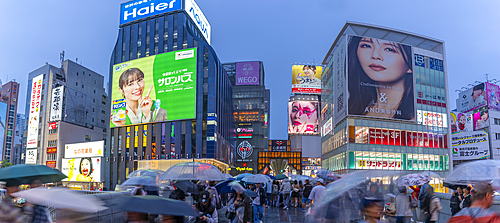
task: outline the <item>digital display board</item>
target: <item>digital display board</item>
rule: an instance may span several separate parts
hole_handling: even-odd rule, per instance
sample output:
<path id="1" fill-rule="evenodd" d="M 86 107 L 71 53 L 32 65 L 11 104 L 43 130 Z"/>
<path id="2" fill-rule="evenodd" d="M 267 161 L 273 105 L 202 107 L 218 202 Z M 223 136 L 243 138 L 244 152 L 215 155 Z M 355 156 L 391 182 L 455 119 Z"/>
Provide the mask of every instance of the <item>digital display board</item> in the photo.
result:
<path id="1" fill-rule="evenodd" d="M 321 94 L 321 78 L 323 67 L 318 65 L 319 66 L 313 65 L 292 65 L 292 93 L 300 93 L 317 94 Z"/>
<path id="2" fill-rule="evenodd" d="M 315 134 L 319 133 L 318 125 L 319 119 L 319 103 L 316 101 L 293 101 L 289 102 L 288 111 L 288 134 L 305 133 Z"/>
<path id="3" fill-rule="evenodd" d="M 121 4 L 120 17 L 120 25 L 141 19 L 160 14 L 181 9 L 182 0 L 134 0 Z"/>

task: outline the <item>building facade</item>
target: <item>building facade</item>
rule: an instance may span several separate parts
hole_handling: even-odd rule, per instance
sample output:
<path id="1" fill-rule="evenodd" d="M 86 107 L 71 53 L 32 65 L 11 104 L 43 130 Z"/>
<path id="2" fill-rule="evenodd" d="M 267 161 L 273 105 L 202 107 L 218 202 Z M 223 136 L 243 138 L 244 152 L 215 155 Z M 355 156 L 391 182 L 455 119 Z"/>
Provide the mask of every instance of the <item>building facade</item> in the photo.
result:
<path id="1" fill-rule="evenodd" d="M 321 110 L 322 142 L 322 167 L 340 173 L 344 173 L 364 169 L 397 170 L 407 172 L 430 170 L 442 175 L 450 169 L 450 132 L 446 118 L 449 111 L 445 45 L 443 41 L 408 32 L 385 27 L 353 22 L 347 22 L 337 36 L 324 59 L 325 70 L 322 82 L 322 106 Z M 378 75 L 386 70 L 392 79 L 380 79 Z M 397 70 L 395 63 L 389 64 L 390 57 L 397 58 Z"/>
<path id="2" fill-rule="evenodd" d="M 15 150 L 15 137 L 16 127 L 18 100 L 20 84 L 14 81 L 10 81 L 2 86 L 1 91 L 1 102 L 5 104 L 3 104 L 0 109 L 0 117 L 3 124 L 0 128 L 4 128 L 4 131 L 0 132 L 0 137 L 3 139 L 1 145 L 3 149 L 1 155 L 2 160 L 7 161 L 13 163 L 16 157 Z"/>
<path id="3" fill-rule="evenodd" d="M 113 86 L 113 66 L 127 62 L 133 63 L 137 59 L 152 57 L 158 58 L 173 52 L 177 53 L 182 52 L 195 52 L 195 67 L 190 80 L 195 82 L 195 97 L 188 100 L 194 100 L 195 116 L 171 121 L 168 117 L 161 121 L 127 127 L 112 127 L 108 138 L 110 143 L 106 148 L 105 172 L 106 188 L 112 189 L 117 184 L 124 181 L 128 173 L 134 171 L 134 162 L 138 163 L 137 167 L 145 166 L 152 168 L 149 161 L 154 161 L 154 168 L 166 170 L 170 165 L 172 159 L 183 159 L 204 158 L 226 172 L 234 150 L 232 139 L 233 129 L 232 110 L 232 86 L 214 50 L 210 45 L 210 25 L 194 0 L 183 1 L 157 1 L 154 12 L 149 12 L 149 3 L 143 5 L 144 1 L 130 1 L 121 5 L 121 22 L 117 39 L 110 61 L 110 70 L 109 89 L 116 90 L 119 86 Z M 167 112 L 175 112 L 176 108 L 167 109 Z M 162 103 L 172 103 L 166 100 Z M 160 91 L 154 90 L 155 95 Z M 187 56 L 183 53 L 181 57 Z"/>
<path id="4" fill-rule="evenodd" d="M 21 156 L 26 164 L 35 164 L 44 165 L 61 170 L 61 162 L 64 157 L 65 144 L 72 143 L 93 141 L 106 139 L 106 128 L 109 124 L 108 97 L 104 88 L 104 77 L 92 70 L 82 65 L 69 60 L 63 60 L 60 67 L 47 64 L 29 73 L 25 113 L 26 123 L 26 132 Z"/>
<path id="5" fill-rule="evenodd" d="M 23 148 L 24 136 L 26 128 L 26 119 L 24 114 L 22 114 L 18 113 L 16 117 L 16 123 L 14 141 L 14 145 L 13 164 L 20 164 L 24 163 L 22 155 L 23 154 L 22 150 Z"/>
<path id="6" fill-rule="evenodd" d="M 270 125 L 270 90 L 265 88 L 265 75 L 263 61 L 249 61 L 247 62 L 242 62 L 224 63 L 223 66 L 233 87 L 233 109 L 234 125 L 236 144 L 233 146 L 237 149 L 234 153 L 236 161 L 231 171 L 232 174 L 238 174 L 246 172 L 257 173 L 258 169 L 258 152 L 266 150 L 268 142 Z"/>

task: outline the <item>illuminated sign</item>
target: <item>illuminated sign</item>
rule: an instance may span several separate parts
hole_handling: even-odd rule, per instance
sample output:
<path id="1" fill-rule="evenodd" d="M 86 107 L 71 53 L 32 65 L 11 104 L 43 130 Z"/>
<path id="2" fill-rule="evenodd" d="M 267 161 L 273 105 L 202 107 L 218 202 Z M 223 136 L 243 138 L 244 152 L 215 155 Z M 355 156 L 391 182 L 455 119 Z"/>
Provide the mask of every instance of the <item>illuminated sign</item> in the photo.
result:
<path id="1" fill-rule="evenodd" d="M 48 147 L 47 150 L 47 154 L 56 153 L 57 151 L 57 147 Z"/>
<path id="2" fill-rule="evenodd" d="M 66 144 L 64 154 L 65 152 L 65 158 L 73 158 L 88 157 L 92 157 L 103 156 L 104 142 L 105 141 L 93 141 L 95 142 L 78 143 L 70 144 Z"/>
<path id="3" fill-rule="evenodd" d="M 356 168 L 359 169 L 385 169 L 398 170 L 402 170 L 402 161 L 381 160 L 372 160 L 356 159 Z"/>
<path id="4" fill-rule="evenodd" d="M 56 161 L 46 161 L 46 166 L 53 169 L 56 168 Z"/>
<path id="5" fill-rule="evenodd" d="M 49 123 L 49 128 L 48 129 L 50 130 L 57 129 L 57 122 L 52 122 L 54 123 Z"/>
<path id="6" fill-rule="evenodd" d="M 211 26 L 201 10 L 197 4 L 194 0 L 185 0 L 185 4 L 184 9 L 186 12 L 196 25 L 209 44 L 211 44 Z M 173 2 L 177 1 L 179 2 L 182 0 L 173 0 Z"/>
<path id="7" fill-rule="evenodd" d="M 237 134 L 238 136 L 238 138 L 252 138 L 252 134 L 250 133 L 243 133 L 241 134 Z"/>
<path id="8" fill-rule="evenodd" d="M 253 171 L 253 168 L 249 167 L 236 167 L 236 170 L 239 171 Z"/>
<path id="9" fill-rule="evenodd" d="M 29 149 L 27 150 L 26 151 L 26 155 L 25 164 L 36 164 L 37 162 L 37 149 Z"/>
<path id="10" fill-rule="evenodd" d="M 50 115 L 50 121 L 57 121 L 61 120 L 62 113 L 62 109 L 64 90 L 64 86 L 60 86 L 58 87 L 53 89 L 52 92 L 52 101 Z"/>
<path id="11" fill-rule="evenodd" d="M 269 144 L 268 149 L 269 151 L 278 152 L 283 152 L 290 151 L 290 144 L 289 140 L 268 140 Z"/>
<path id="12" fill-rule="evenodd" d="M 448 123 L 446 114 L 442 113 L 434 112 L 429 111 L 417 110 L 417 124 L 420 124 L 428 126 L 434 126 L 447 128 L 448 126 L 447 125 Z"/>
<path id="13" fill-rule="evenodd" d="M 256 112 L 234 112 L 235 123 L 236 122 L 256 122 L 260 121 L 259 112 L 255 111 Z"/>
<path id="14" fill-rule="evenodd" d="M 330 117 L 328 121 L 324 123 L 321 130 L 322 136 L 324 136 L 331 132 L 333 128 L 332 119 L 332 117 Z"/>
<path id="15" fill-rule="evenodd" d="M 159 14 L 181 9 L 181 0 L 136 0 L 125 3 L 121 4 L 120 25 L 140 19 Z"/>
<path id="16" fill-rule="evenodd" d="M 38 132 L 40 120 L 40 115 L 39 117 L 40 109 L 40 102 L 42 90 L 43 74 L 37 76 L 32 79 L 31 93 L 30 108 L 28 127 L 27 140 L 27 148 L 37 148 L 38 142 Z"/>
<path id="17" fill-rule="evenodd" d="M 239 132 L 246 132 L 246 133 L 250 132 L 250 133 L 254 131 L 253 128 L 249 127 L 251 128 L 237 128 L 236 131 Z"/>
<path id="18" fill-rule="evenodd" d="M 237 148 L 237 154 L 242 158 L 236 161 L 252 161 L 252 159 L 249 159 L 253 152 L 253 148 L 251 144 L 247 141 L 245 140 L 240 143 Z"/>

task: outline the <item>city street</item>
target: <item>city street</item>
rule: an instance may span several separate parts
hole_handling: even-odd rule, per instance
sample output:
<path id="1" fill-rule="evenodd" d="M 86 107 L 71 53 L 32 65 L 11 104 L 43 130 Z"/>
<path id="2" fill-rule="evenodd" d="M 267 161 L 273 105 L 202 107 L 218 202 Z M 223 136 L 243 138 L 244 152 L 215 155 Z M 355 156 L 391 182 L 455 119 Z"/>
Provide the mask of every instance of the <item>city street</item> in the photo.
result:
<path id="1" fill-rule="evenodd" d="M 299 208 L 291 208 L 287 210 L 283 210 L 282 206 L 278 208 L 276 207 L 271 207 L 269 208 L 265 208 L 263 220 L 263 222 L 279 222 L 296 223 L 300 223 L 305 222 L 305 211 L 301 211 Z M 219 212 L 219 222 L 224 223 L 226 223 L 231 222 L 225 217 L 226 208 L 222 208 Z"/>

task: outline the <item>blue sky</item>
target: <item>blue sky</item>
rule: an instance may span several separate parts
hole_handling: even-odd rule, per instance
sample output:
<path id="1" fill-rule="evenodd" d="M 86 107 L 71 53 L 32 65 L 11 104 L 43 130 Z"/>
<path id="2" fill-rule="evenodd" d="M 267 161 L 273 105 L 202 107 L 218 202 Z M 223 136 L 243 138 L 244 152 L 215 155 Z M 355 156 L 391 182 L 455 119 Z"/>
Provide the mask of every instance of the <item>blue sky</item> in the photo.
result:
<path id="1" fill-rule="evenodd" d="M 431 37 L 445 41 L 451 110 L 455 108 L 456 90 L 476 81 L 484 81 L 488 72 L 490 79 L 500 79 L 500 74 L 496 66 L 496 59 L 500 58 L 500 42 L 494 38 L 500 36 L 500 14 L 496 11 L 500 6 L 499 1 L 477 1 L 466 4 L 459 1 L 444 0 L 438 1 L 381 1 L 313 0 L 309 1 L 289 0 L 252 0 L 196 0 L 212 27 L 212 45 L 222 62 L 253 60 L 263 60 L 266 76 L 266 87 L 271 89 L 271 139 L 283 139 L 287 137 L 287 102 L 290 95 L 291 79 L 291 63 L 297 62 L 312 63 L 321 63 L 331 44 L 346 21 L 355 21 L 399 29 Z M 59 66 L 59 53 L 64 50 L 66 59 L 76 59 L 84 65 L 108 78 L 109 60 L 118 32 L 120 4 L 126 1 L 109 0 L 69 1 L 58 0 L 42 1 L 21 1 L 3 1 L 0 10 L 0 68 L 0 78 L 4 83 L 13 79 L 21 83 L 20 107 L 19 112 L 23 114 L 26 101 L 26 89 L 28 73 L 48 63 Z"/>

